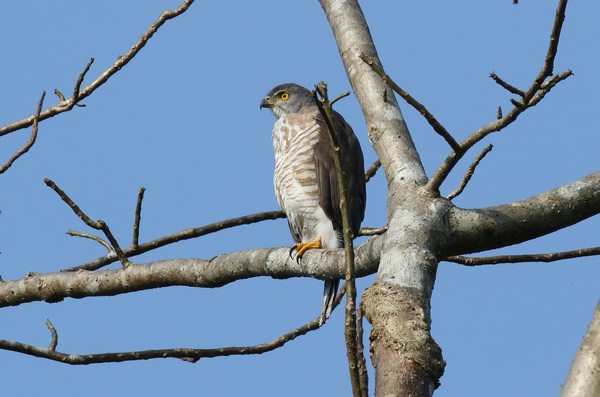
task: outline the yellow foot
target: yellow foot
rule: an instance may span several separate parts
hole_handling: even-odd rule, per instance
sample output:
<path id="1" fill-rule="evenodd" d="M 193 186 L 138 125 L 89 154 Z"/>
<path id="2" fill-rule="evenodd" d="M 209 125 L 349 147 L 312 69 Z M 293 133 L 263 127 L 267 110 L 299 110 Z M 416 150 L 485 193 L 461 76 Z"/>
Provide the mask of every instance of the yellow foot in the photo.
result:
<path id="1" fill-rule="evenodd" d="M 296 261 L 297 261 L 302 258 L 305 252 L 311 249 L 317 249 L 322 247 L 321 243 L 321 239 L 322 238 L 318 237 L 316 239 L 312 241 L 299 243 L 294 245 L 290 250 L 290 257 L 292 257 L 292 252 L 296 250 Z"/>

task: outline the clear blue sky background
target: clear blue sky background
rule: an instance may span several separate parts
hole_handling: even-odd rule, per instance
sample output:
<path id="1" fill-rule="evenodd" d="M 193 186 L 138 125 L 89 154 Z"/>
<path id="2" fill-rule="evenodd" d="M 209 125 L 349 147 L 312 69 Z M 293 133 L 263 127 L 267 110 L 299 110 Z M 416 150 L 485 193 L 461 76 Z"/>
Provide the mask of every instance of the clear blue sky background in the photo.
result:
<path id="1" fill-rule="evenodd" d="M 273 157 L 270 136 L 274 118 L 257 104 L 272 86 L 289 80 L 308 86 L 325 79 L 333 95 L 350 89 L 329 27 L 317 1 L 197 1 L 187 13 L 163 27 L 138 57 L 85 102 L 86 106 L 42 123 L 37 145 L 0 178 L 0 273 L 5 280 L 21 278 L 29 272 L 50 272 L 91 260 L 106 253 L 97 243 L 65 235 L 68 229 L 90 232 L 41 180 L 51 177 L 94 219 L 105 219 L 124 246 L 129 244 L 137 190 L 146 187 L 141 234 L 142 241 L 239 215 L 277 209 L 272 186 Z M 600 265 L 596 257 L 549 264 L 526 264 L 471 268 L 441 262 L 432 304 L 432 333 L 443 350 L 447 365 L 437 397 L 557 395 L 599 298 Z M 498 104 L 509 110 L 509 95 L 487 77 L 493 71 L 523 89 L 541 69 L 557 2 L 469 1 L 451 2 L 364 1 L 363 7 L 382 61 L 395 80 L 430 109 L 459 140 L 494 118 Z M 322 281 L 310 279 L 276 280 L 263 278 L 238 282 L 219 289 L 169 288 L 107 298 L 71 299 L 58 304 L 34 303 L 0 310 L 0 338 L 46 346 L 51 338 L 43 322 L 50 318 L 59 331 L 59 350 L 78 354 L 175 347 L 205 348 L 264 343 L 316 317 L 320 309 Z M 74 367 L 0 350 L 3 395 L 91 395 L 348 396 L 350 392 L 343 338 L 343 316 L 339 310 L 322 329 L 298 339 L 281 349 L 264 355 L 208 359 L 192 364 L 174 359 Z M 458 206 L 476 208 L 518 200 L 572 181 L 600 169 L 598 133 L 600 2 L 585 0 L 569 4 L 555 71 L 571 69 L 576 73 L 509 128 L 480 145 L 495 144 L 463 195 L 454 201 Z M 67 95 L 90 56 L 96 59 L 86 82 L 90 82 L 126 51 L 165 8 L 178 6 L 178 1 L 54 1 L 4 2 L 0 7 L 0 50 L 3 55 L 0 77 L 2 125 L 32 114 L 43 88 L 48 92 L 46 106 L 58 102 L 52 93 L 55 87 Z M 237 250 L 290 245 L 292 241 L 284 219 L 244 227 L 166 247 L 133 260 L 139 263 L 175 257 L 208 257 Z M 548 252 L 599 245 L 598 217 L 557 233 L 492 254 Z M 450 151 L 415 111 L 401 105 L 429 175 Z M 385 222 L 386 184 L 381 174 L 368 184 L 367 226 L 382 226 Z M 364 120 L 354 95 L 340 102 L 337 108 L 352 124 L 363 145 L 367 166 L 377 158 L 368 142 Z M 2 160 L 28 139 L 29 130 L 2 138 Z M 474 152 L 443 186 L 444 194 L 454 190 Z M 361 291 L 373 282 L 374 276 L 359 281 Z"/>

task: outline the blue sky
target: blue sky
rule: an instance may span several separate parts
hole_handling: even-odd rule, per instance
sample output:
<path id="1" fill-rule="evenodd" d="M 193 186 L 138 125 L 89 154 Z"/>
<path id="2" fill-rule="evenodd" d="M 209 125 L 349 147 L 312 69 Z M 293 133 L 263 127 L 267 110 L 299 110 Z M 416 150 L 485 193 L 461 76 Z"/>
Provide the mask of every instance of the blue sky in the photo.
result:
<path id="1" fill-rule="evenodd" d="M 308 86 L 325 79 L 332 94 L 350 90 L 329 26 L 317 2 L 279 1 L 243 2 L 198 0 L 185 15 L 166 24 L 139 55 L 79 108 L 42 123 L 37 145 L 0 178 L 0 273 L 5 280 L 20 278 L 31 271 L 45 273 L 85 262 L 106 253 L 98 244 L 64 234 L 69 229 L 90 232 L 42 181 L 47 177 L 56 181 L 93 219 L 104 218 L 124 246 L 130 241 L 136 195 L 140 186 L 146 188 L 140 239 L 145 241 L 184 229 L 242 215 L 277 209 L 272 186 L 273 157 L 270 136 L 274 118 L 257 107 L 262 96 L 278 83 L 292 81 Z M 441 262 L 432 303 L 432 333 L 443 350 L 448 365 L 436 397 L 557 395 L 598 300 L 599 259 L 586 258 L 550 264 L 526 264 L 471 268 Z M 494 118 L 498 104 L 508 109 L 510 96 L 487 77 L 491 71 L 524 89 L 539 71 L 546 53 L 556 2 L 470 1 L 454 2 L 364 1 L 363 8 L 384 66 L 397 83 L 427 106 L 459 140 Z M 275 280 L 263 278 L 238 282 L 219 289 L 169 288 L 114 297 L 70 300 L 57 304 L 35 303 L 0 310 L 1 338 L 46 346 L 50 338 L 44 322 L 48 317 L 59 331 L 59 350 L 76 354 L 174 347 L 204 348 L 262 343 L 314 319 L 320 310 L 321 281 L 309 279 Z M 10 395 L 62 395 L 86 392 L 88 396 L 123 395 L 323 396 L 350 395 L 343 336 L 343 315 L 338 310 L 324 328 L 293 341 L 281 349 L 264 355 L 208 359 L 192 365 L 175 359 L 73 367 L 0 350 L 4 394 Z M 479 145 L 495 144 L 465 192 L 454 203 L 470 208 L 499 204 L 531 196 L 597 171 L 600 141 L 597 120 L 600 86 L 597 76 L 600 3 L 586 0 L 569 4 L 555 71 L 570 69 L 576 74 L 555 88 L 541 104 L 522 115 L 518 122 Z M 4 56 L 0 76 L 2 125 L 32 114 L 43 89 L 47 91 L 46 106 L 56 103 L 55 87 L 67 95 L 90 56 L 96 60 L 85 82 L 89 83 L 125 52 L 164 9 L 177 7 L 177 2 L 58 1 L 19 1 L 0 5 L 0 47 Z M 284 220 L 238 228 L 163 248 L 134 259 L 138 263 L 167 258 L 209 257 L 237 250 L 290 245 L 292 241 Z M 492 253 L 548 252 L 598 246 L 598 216 L 555 234 Z M 401 106 L 429 175 L 448 154 L 448 147 L 412 109 Z M 354 95 L 336 105 L 360 137 L 368 166 L 377 158 L 367 140 L 365 122 Z M 386 185 L 381 174 L 368 184 L 367 226 L 384 225 Z M 3 159 L 23 144 L 30 131 L 24 131 L 2 138 Z M 442 187 L 445 195 L 455 188 L 475 151 Z M 357 282 L 362 291 L 375 279 L 371 276 Z"/>

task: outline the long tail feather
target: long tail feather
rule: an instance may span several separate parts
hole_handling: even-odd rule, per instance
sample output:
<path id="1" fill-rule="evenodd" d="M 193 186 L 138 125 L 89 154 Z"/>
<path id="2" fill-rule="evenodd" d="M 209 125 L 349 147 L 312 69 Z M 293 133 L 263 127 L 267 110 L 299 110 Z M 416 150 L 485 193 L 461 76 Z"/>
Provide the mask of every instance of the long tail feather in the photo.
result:
<path id="1" fill-rule="evenodd" d="M 340 280 L 325 280 L 324 284 L 323 303 L 321 315 L 319 321 L 319 325 L 321 325 L 328 319 L 331 314 L 333 307 L 334 302 L 337 292 L 339 286 Z"/>

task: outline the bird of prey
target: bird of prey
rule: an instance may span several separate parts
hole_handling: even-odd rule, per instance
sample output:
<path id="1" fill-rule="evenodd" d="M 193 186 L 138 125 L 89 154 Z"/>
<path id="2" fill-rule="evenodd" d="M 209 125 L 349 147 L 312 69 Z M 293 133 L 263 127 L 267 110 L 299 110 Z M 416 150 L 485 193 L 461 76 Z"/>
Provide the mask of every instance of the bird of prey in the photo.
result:
<path id="1" fill-rule="evenodd" d="M 260 108 L 270 108 L 277 119 L 272 134 L 275 156 L 274 186 L 278 202 L 287 215 L 288 224 L 295 243 L 290 252 L 296 250 L 298 260 L 308 249 L 317 248 L 334 249 L 343 247 L 342 220 L 332 143 L 326 123 L 317 106 L 311 91 L 294 83 L 286 83 L 274 87 L 260 103 Z M 334 112 L 332 125 L 339 137 L 339 144 L 348 195 L 352 230 L 355 237 L 363 220 L 366 201 L 365 179 L 363 154 L 358 140 L 350 126 L 339 113 Z M 339 284 L 339 279 L 325 281 L 322 311 L 320 318 L 320 325 L 330 316 Z"/>

